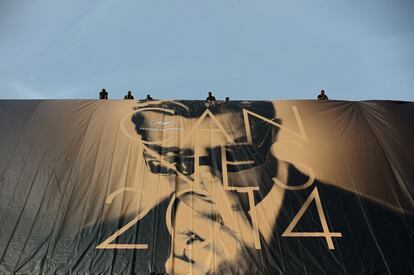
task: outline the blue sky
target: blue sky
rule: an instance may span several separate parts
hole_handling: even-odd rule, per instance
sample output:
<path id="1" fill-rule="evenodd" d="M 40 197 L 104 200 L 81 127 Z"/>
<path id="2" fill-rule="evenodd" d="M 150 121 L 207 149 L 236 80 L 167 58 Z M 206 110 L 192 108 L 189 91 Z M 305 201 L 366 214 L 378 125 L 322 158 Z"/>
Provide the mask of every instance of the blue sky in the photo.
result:
<path id="1" fill-rule="evenodd" d="M 96 98 L 100 88 L 107 88 L 112 99 L 121 98 L 130 88 L 138 99 L 149 93 L 158 98 L 205 99 L 207 91 L 213 91 L 217 98 L 229 97 L 235 99 L 314 99 L 320 89 L 325 89 L 330 98 L 351 100 L 390 99 L 414 101 L 414 0 L 314 0 L 310 1 L 286 0 L 259 1 L 235 0 L 185 0 L 163 1 L 114 0 L 68 1 L 44 0 L 35 1 L 0 0 L 0 98 Z"/>

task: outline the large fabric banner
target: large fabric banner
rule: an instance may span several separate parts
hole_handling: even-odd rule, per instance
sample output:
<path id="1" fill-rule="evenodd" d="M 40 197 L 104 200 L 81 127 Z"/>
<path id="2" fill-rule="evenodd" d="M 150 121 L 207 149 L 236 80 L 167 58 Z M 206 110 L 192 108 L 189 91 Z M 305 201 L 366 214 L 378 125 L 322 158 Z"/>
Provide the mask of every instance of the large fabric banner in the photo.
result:
<path id="1" fill-rule="evenodd" d="M 389 101 L 356 102 L 336 101 L 232 101 L 228 102 L 182 101 L 33 100 L 29 101 L 0 101 L 0 274 L 414 274 L 414 103 Z"/>

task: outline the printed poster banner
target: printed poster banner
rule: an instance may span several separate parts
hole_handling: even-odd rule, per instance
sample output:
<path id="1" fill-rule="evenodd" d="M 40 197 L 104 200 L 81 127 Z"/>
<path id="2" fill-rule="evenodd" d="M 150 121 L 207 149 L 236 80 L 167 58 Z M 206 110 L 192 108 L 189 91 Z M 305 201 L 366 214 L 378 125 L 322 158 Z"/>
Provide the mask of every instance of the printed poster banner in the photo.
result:
<path id="1" fill-rule="evenodd" d="M 215 101 L 125 101 L 68 100 L 0 101 L 0 274 L 390 274 L 414 274 L 414 104 L 410 102 L 380 101 L 353 102 L 341 101 Z"/>

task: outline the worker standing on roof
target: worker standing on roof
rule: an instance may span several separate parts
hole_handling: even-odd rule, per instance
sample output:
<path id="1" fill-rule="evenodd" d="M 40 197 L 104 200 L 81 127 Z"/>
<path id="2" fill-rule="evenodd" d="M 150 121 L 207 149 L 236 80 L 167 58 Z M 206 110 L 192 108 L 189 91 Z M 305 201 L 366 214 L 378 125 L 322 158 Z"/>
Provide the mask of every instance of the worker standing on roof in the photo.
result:
<path id="1" fill-rule="evenodd" d="M 216 99 L 212 94 L 212 92 L 208 92 L 208 98 L 207 96 L 206 101 L 215 101 Z"/>
<path id="2" fill-rule="evenodd" d="M 216 98 L 212 95 L 212 92 L 208 92 L 208 98 L 207 96 L 205 106 L 208 108 L 215 105 Z"/>
<path id="3" fill-rule="evenodd" d="M 321 90 L 320 94 L 317 96 L 317 99 L 320 100 L 325 100 L 323 101 L 329 100 L 328 96 L 326 95 L 324 90 Z"/>
<path id="4" fill-rule="evenodd" d="M 134 99 L 134 98 L 131 91 L 128 91 L 127 95 L 124 96 L 124 99 L 127 100 Z"/>
<path id="5" fill-rule="evenodd" d="M 107 93 L 106 89 L 102 89 L 100 93 L 99 94 L 99 99 L 108 99 L 108 91 Z"/>

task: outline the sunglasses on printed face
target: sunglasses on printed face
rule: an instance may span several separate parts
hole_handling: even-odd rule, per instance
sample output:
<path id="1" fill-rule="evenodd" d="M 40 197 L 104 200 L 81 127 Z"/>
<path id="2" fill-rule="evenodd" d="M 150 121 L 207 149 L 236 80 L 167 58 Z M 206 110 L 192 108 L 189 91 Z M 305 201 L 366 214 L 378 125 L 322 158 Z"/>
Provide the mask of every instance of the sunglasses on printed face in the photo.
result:
<path id="1" fill-rule="evenodd" d="M 160 156 L 156 157 L 144 150 L 144 157 L 147 168 L 151 173 L 165 175 L 175 175 L 177 171 L 186 176 L 190 176 L 194 174 L 194 167 L 195 159 L 193 150 L 185 148 L 183 149 L 175 147 L 162 147 L 157 145 L 153 145 L 149 148 Z M 250 169 L 262 164 L 265 160 L 265 154 L 259 153 L 252 145 L 246 144 L 241 145 L 225 145 L 225 154 L 227 163 L 226 167 L 228 172 L 236 172 L 248 169 Z M 208 166 L 215 170 L 222 172 L 222 165 L 223 161 L 221 155 L 221 147 L 214 147 L 207 150 L 207 156 L 199 156 L 199 166 Z M 161 163 L 160 159 L 174 166 L 176 170 L 173 169 Z"/>

